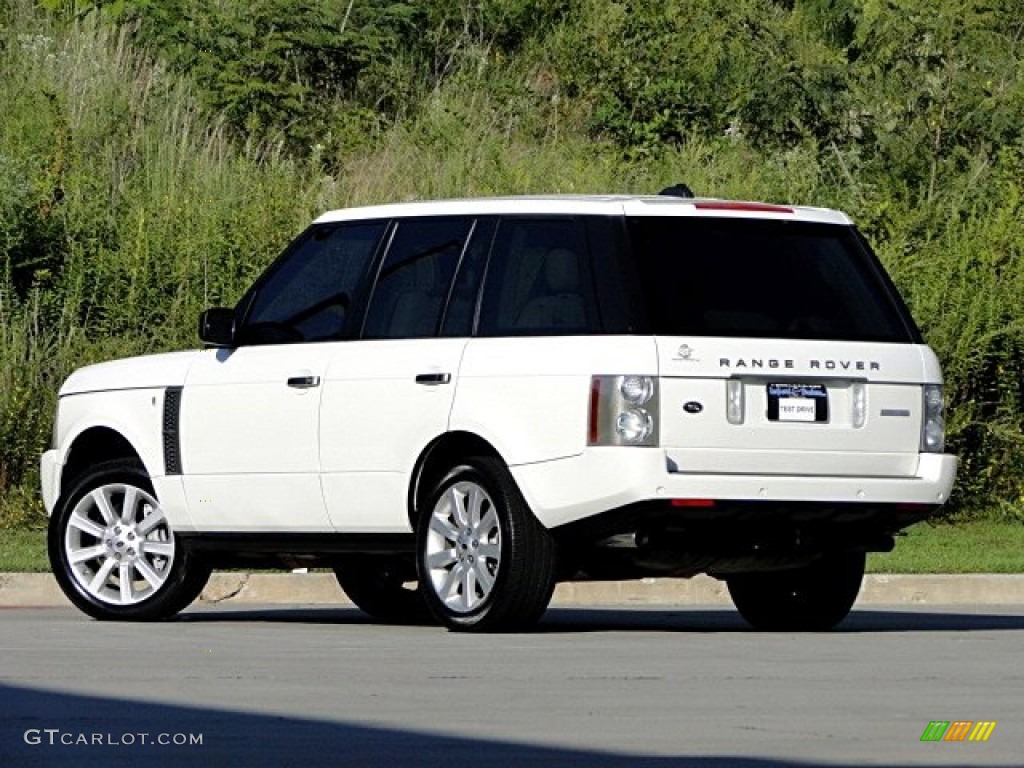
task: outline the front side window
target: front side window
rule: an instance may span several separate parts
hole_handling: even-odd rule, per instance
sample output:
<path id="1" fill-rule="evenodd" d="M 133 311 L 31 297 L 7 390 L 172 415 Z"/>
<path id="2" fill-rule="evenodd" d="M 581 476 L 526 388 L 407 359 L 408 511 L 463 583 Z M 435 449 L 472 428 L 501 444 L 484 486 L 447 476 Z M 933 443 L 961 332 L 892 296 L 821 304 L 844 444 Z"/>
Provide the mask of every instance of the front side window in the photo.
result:
<path id="1" fill-rule="evenodd" d="M 453 276 L 472 227 L 472 219 L 467 218 L 399 219 L 396 231 L 382 263 L 367 313 L 363 334 L 365 339 L 391 339 L 431 337 L 437 333 Z"/>
<path id="2" fill-rule="evenodd" d="M 525 219 L 510 218 L 500 221 L 488 267 L 480 315 L 478 334 L 487 336 L 586 334 L 601 332 L 600 318 L 597 312 L 593 279 L 585 230 L 582 222 L 571 219 Z"/>
<path id="3" fill-rule="evenodd" d="M 365 222 L 316 226 L 307 232 L 273 267 L 252 298 L 246 318 L 239 332 L 240 342 L 244 344 L 264 344 L 310 342 L 344 338 L 350 308 L 386 227 L 386 222 Z"/>

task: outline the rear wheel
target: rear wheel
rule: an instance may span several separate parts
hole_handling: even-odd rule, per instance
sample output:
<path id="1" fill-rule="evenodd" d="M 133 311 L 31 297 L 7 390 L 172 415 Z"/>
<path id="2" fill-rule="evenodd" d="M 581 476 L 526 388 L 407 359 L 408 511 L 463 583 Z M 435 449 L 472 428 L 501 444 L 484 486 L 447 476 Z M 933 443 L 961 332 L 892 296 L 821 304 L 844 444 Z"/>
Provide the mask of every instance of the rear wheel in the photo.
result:
<path id="1" fill-rule="evenodd" d="M 356 606 L 373 618 L 390 623 L 423 623 L 429 621 L 431 616 L 423 596 L 416 583 L 416 570 L 411 558 L 407 561 L 376 557 L 355 557 L 334 569 L 337 580 L 343 591 Z"/>
<path id="2" fill-rule="evenodd" d="M 739 574 L 726 579 L 730 594 L 740 614 L 756 629 L 766 631 L 823 631 L 831 629 L 847 616 L 859 592 L 865 569 L 865 555 L 861 551 L 828 555 L 805 567 L 789 570 Z"/>
<path id="3" fill-rule="evenodd" d="M 210 569 L 191 555 L 178 539 L 155 496 L 149 477 L 136 461 L 119 460 L 99 464 L 76 479 L 58 502 L 51 518 L 48 534 L 48 548 L 51 565 L 58 584 L 74 605 L 96 619 L 150 620 L 167 618 L 182 610 L 198 596 L 208 580 Z"/>
<path id="4" fill-rule="evenodd" d="M 477 457 L 455 467 L 440 482 L 422 510 L 417 533 L 418 564 L 421 588 L 428 606 L 437 619 L 451 629 L 470 631 L 512 631 L 527 628 L 536 622 L 546 609 L 554 589 L 556 556 L 554 540 L 529 509 L 504 465 L 493 457 Z"/>

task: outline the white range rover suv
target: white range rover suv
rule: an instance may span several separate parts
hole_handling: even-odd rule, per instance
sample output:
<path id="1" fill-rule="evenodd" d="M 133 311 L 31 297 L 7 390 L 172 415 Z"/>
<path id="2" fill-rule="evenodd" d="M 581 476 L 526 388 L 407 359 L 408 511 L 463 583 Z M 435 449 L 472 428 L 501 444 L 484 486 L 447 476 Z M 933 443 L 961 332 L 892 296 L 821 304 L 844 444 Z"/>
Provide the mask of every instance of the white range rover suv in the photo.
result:
<path id="1" fill-rule="evenodd" d="M 526 628 L 544 613 L 556 582 L 706 574 L 725 580 L 739 612 L 757 629 L 828 629 L 846 617 L 859 591 L 867 551 L 888 551 L 898 530 L 933 513 L 951 493 L 957 458 L 945 454 L 941 368 L 877 259 L 846 216 L 831 210 L 671 196 L 557 196 L 422 202 L 326 212 L 285 250 L 234 308 L 204 311 L 198 328 L 205 349 L 109 362 L 75 371 L 61 388 L 52 447 L 42 458 L 42 494 L 51 519 L 48 550 L 57 581 L 77 608 L 98 619 L 158 619 L 173 615 L 198 597 L 213 567 L 332 567 L 345 593 L 368 614 L 387 621 L 437 620 L 452 629 L 486 631 Z"/>

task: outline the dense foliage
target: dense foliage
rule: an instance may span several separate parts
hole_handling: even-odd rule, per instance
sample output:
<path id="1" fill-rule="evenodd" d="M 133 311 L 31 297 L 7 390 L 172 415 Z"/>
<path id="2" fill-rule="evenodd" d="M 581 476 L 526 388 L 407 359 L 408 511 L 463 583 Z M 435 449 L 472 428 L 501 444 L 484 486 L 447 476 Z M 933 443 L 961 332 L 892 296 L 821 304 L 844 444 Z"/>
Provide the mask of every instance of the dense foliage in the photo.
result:
<path id="1" fill-rule="evenodd" d="M 0 405 L 0 526 L 40 523 L 35 461 L 47 442 L 57 385 L 72 367 L 110 357 L 192 345 L 196 313 L 205 305 L 233 302 L 256 272 L 318 210 L 350 204 L 427 197 L 546 191 L 650 191 L 683 179 L 702 194 L 837 206 L 852 214 L 879 251 L 945 366 L 950 404 L 950 445 L 964 459 L 953 513 L 1024 518 L 1024 231 L 1024 79 L 1022 69 L 1023 20 L 1015 0 L 458 0 L 371 2 L 364 0 L 118 0 L 111 2 L 0 0 Z"/>

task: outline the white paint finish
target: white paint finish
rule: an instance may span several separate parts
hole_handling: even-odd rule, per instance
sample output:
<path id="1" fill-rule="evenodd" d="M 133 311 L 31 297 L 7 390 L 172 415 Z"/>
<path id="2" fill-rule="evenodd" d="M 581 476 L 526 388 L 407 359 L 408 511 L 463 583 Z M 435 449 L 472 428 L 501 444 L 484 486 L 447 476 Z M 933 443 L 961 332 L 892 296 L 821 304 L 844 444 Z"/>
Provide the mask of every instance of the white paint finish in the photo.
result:
<path id="1" fill-rule="evenodd" d="M 918 454 L 922 414 L 922 391 L 919 385 L 867 384 L 868 413 L 864 426 L 857 428 L 853 426 L 853 401 L 850 380 L 818 379 L 814 382 L 826 385 L 829 402 L 829 421 L 812 423 L 770 421 L 767 416 L 768 400 L 766 377 L 744 377 L 744 423 L 729 424 L 726 417 L 726 379 L 673 378 L 661 380 L 661 445 L 672 448 L 705 448 L 767 450 L 877 452 Z M 882 409 L 897 409 L 910 413 L 907 417 L 882 417 Z M 689 413 L 682 407 L 689 402 L 699 402 L 703 407 L 699 413 Z"/>
<path id="2" fill-rule="evenodd" d="M 120 359 L 79 368 L 69 376 L 60 389 L 60 396 L 83 393 L 124 389 L 151 388 L 182 385 L 192 363 L 200 353 L 196 350 Z"/>
<path id="3" fill-rule="evenodd" d="M 461 359 L 467 339 L 417 339 L 413 340 L 363 341 L 341 344 L 329 363 L 325 378 L 321 414 L 321 448 L 324 473 L 347 471 L 395 471 L 408 469 L 426 445 L 446 430 Z M 416 383 L 416 375 L 449 375 L 448 383 L 430 384 Z"/>
<path id="4" fill-rule="evenodd" d="M 355 220 L 436 215 L 500 215 L 504 214 L 531 215 L 559 214 L 566 215 L 621 215 L 624 197 L 611 196 L 552 196 L 548 197 L 518 197 L 425 201 L 342 209 L 325 212 L 315 222 L 320 223 Z"/>
<path id="5" fill-rule="evenodd" d="M 194 532 L 196 528 L 190 516 L 182 477 L 175 475 L 166 475 L 152 478 L 155 494 L 174 531 L 179 533 L 184 532 Z"/>
<path id="6" fill-rule="evenodd" d="M 786 210 L 755 209 L 763 204 L 751 201 L 752 208 L 743 209 L 741 201 L 724 201 L 707 198 L 684 199 L 667 196 L 636 196 L 623 199 L 623 212 L 628 216 L 677 216 L 711 218 L 756 219 L 813 222 L 848 225 L 852 222 L 844 213 L 830 209 L 771 203 L 767 205 Z M 724 203 L 730 207 L 714 208 L 714 203 Z M 702 203 L 710 207 L 700 207 Z"/>
<path id="7" fill-rule="evenodd" d="M 199 529 L 252 531 L 289 529 L 322 530 L 330 528 L 319 484 L 318 417 L 322 386 L 299 390 L 286 384 L 291 376 L 319 376 L 322 382 L 329 358 L 341 343 L 249 346 L 234 350 L 207 350 L 194 362 L 183 392 L 181 407 L 181 451 L 185 488 L 192 520 Z"/>
<path id="8" fill-rule="evenodd" d="M 349 472 L 325 473 L 321 478 L 324 497 L 334 530 L 345 533 L 406 533 L 411 532 L 407 510 L 409 472 Z"/>
<path id="9" fill-rule="evenodd" d="M 692 474 L 765 475 L 851 477 L 914 477 L 918 469 L 920 453 L 867 452 L 814 450 L 780 450 L 741 448 L 668 448 L 665 453 L 674 465 L 674 472 Z"/>
<path id="10" fill-rule="evenodd" d="M 539 377 L 524 375 L 500 379 L 487 377 L 462 379 L 459 384 L 459 396 L 453 412 L 452 429 L 479 435 L 493 446 L 507 464 L 512 465 L 550 460 L 578 454 L 585 448 L 587 439 L 587 405 L 589 394 L 589 375 Z"/>
<path id="11" fill-rule="evenodd" d="M 299 389 L 287 386 L 289 377 L 310 375 L 323 377 L 331 351 L 329 344 L 245 346 L 235 350 L 208 350 L 194 365 L 187 381 L 181 404 L 181 437 L 184 473 L 188 475 L 273 472 L 280 473 L 314 473 L 320 468 L 317 441 L 317 420 L 321 388 Z"/>
<path id="12" fill-rule="evenodd" d="M 459 379 L 457 395 L 452 414 L 451 428 L 480 435 L 494 446 L 509 465 L 551 460 L 579 454 L 586 447 L 591 375 L 657 375 L 656 347 L 651 337 L 581 336 L 576 337 L 530 337 L 471 340 L 467 346 Z"/>
<path id="13" fill-rule="evenodd" d="M 801 501 L 938 504 L 947 500 L 955 477 L 957 458 L 949 455 L 922 454 L 916 475 L 908 478 L 727 474 L 669 474 L 665 468 L 666 456 L 662 450 L 636 448 L 590 448 L 581 455 L 555 461 L 512 467 L 511 471 L 526 499 L 541 522 L 548 527 L 555 527 L 633 502 L 677 498 L 708 498 L 724 500 Z"/>
<path id="14" fill-rule="evenodd" d="M 181 496 L 173 494 L 173 488 L 167 492 L 168 502 L 165 507 L 161 488 L 167 488 L 163 452 L 163 424 L 164 388 L 84 393 L 61 397 L 57 429 L 58 449 L 44 453 L 44 500 L 49 496 L 47 509 L 51 512 L 61 490 L 60 474 L 76 439 L 88 430 L 97 427 L 109 429 L 118 433 L 128 441 L 139 456 L 152 482 L 170 523 L 175 530 L 190 530 L 192 525 L 185 505 L 176 501 Z"/>
<path id="15" fill-rule="evenodd" d="M 140 458 L 148 474 L 152 477 L 164 474 L 162 430 L 164 389 L 133 389 L 121 391 L 92 392 L 61 397 L 57 428 L 57 464 L 63 466 L 76 439 L 87 430 L 96 427 L 106 428 L 118 433 L 130 443 Z"/>
<path id="16" fill-rule="evenodd" d="M 801 474 L 826 476 L 913 476 L 917 470 L 922 414 L 922 382 L 940 378 L 930 349 L 924 346 L 793 340 L 659 337 L 658 344 L 661 368 L 661 445 L 678 452 L 682 471 L 763 474 Z M 768 382 L 823 384 L 829 399 L 827 423 L 769 420 L 768 415 Z M 744 395 L 744 423 L 730 425 L 726 417 L 726 379 L 740 379 Z M 853 427 L 853 382 L 864 382 L 868 415 L 862 427 Z M 682 405 L 695 402 L 703 406 L 699 413 L 687 413 Z M 906 411 L 907 417 L 882 417 L 882 410 Z M 792 454 L 792 465 L 785 467 L 787 451 Z M 886 453 L 894 458 L 890 463 L 880 457 Z"/>
<path id="17" fill-rule="evenodd" d="M 656 488 L 664 485 L 668 477 L 664 452 L 656 448 L 589 448 L 578 455 L 551 461 L 511 466 L 510 471 L 524 497 L 538 519 L 545 526 L 551 528 L 641 500 L 656 497 Z"/>
<path id="18" fill-rule="evenodd" d="M 801 380 L 813 381 L 820 378 L 862 380 L 871 382 L 912 384 L 941 383 L 941 374 L 934 353 L 927 346 L 906 344 L 752 338 L 692 337 L 657 337 L 661 375 L 674 378 L 693 378 L 743 376 L 764 376 L 783 381 L 796 376 Z"/>
<path id="19" fill-rule="evenodd" d="M 341 221 L 434 215 L 580 215 L 679 216 L 697 216 L 719 218 L 742 218 L 779 219 L 844 224 L 850 224 L 850 219 L 840 212 L 827 209 L 801 206 L 783 206 L 791 210 L 783 213 L 766 210 L 742 210 L 700 209 L 698 205 L 723 201 L 706 198 L 686 199 L 668 196 L 648 195 L 549 195 L 545 196 L 521 196 L 423 201 L 342 209 L 325 212 L 315 222 L 322 223 Z"/>
<path id="20" fill-rule="evenodd" d="M 922 363 L 923 371 L 922 377 L 919 383 L 926 384 L 939 384 L 943 383 L 943 377 L 940 362 L 936 354 L 929 346 L 923 345 L 917 345 L 915 348 L 920 355 Z"/>
<path id="21" fill-rule="evenodd" d="M 40 459 L 40 476 L 41 494 L 45 510 L 48 516 L 52 514 L 55 505 L 60 491 L 60 473 L 62 466 L 57 463 L 58 458 L 56 449 L 51 449 L 43 453 Z"/>
<path id="22" fill-rule="evenodd" d="M 197 529 L 210 532 L 329 532 L 333 530 L 325 513 L 318 474 L 285 474 L 261 473 L 242 475 L 197 475 L 184 477 L 188 507 Z"/>
<path id="23" fill-rule="evenodd" d="M 330 517 L 338 531 L 366 530 L 378 525 L 377 530 L 407 530 L 408 482 L 417 459 L 428 444 L 447 430 L 461 359 L 468 339 L 363 340 L 336 345 L 326 372 L 320 418 L 320 446 L 325 499 Z M 418 375 L 448 375 L 448 383 L 426 384 L 415 381 Z"/>

